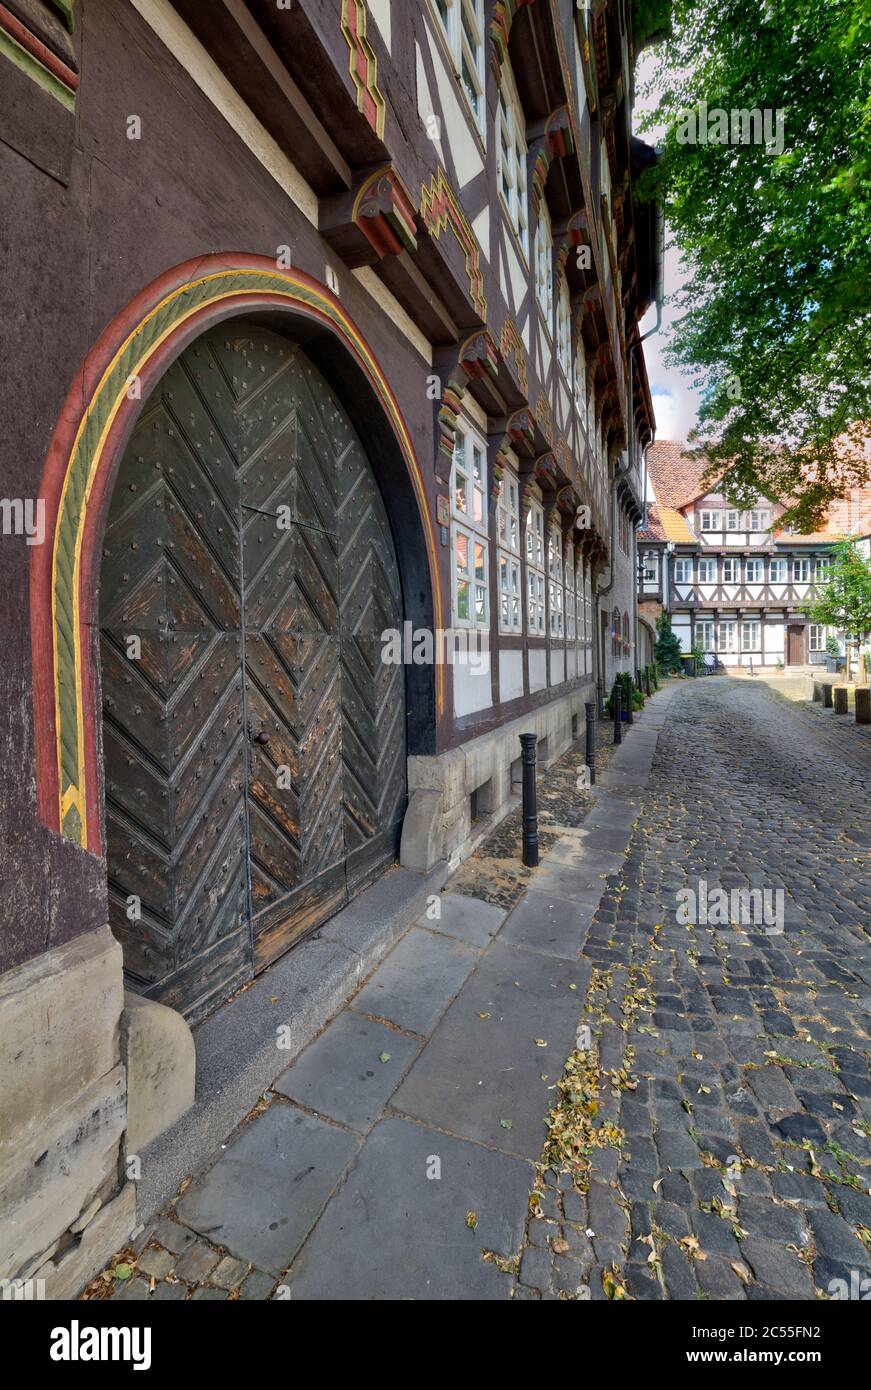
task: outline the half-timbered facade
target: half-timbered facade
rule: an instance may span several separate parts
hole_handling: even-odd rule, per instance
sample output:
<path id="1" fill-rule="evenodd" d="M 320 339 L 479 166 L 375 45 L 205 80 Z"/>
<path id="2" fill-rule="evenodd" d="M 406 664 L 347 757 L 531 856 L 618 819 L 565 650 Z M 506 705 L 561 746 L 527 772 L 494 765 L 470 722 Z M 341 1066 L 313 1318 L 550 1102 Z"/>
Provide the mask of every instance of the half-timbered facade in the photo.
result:
<path id="1" fill-rule="evenodd" d="M 810 621 L 805 612 L 825 580 L 834 543 L 846 537 L 862 537 L 871 503 L 867 489 L 857 489 L 831 509 L 825 529 L 811 534 L 792 533 L 777 527 L 784 508 L 761 497 L 750 511 L 736 510 L 720 492 L 700 490 L 702 468 L 676 443 L 665 441 L 654 443 L 647 455 L 649 504 L 646 526 L 639 534 L 640 559 L 638 585 L 639 612 L 652 621 L 665 609 L 685 652 L 702 651 L 708 664 L 729 668 L 800 667 L 825 663 L 827 639 L 841 635 Z"/>
<path id="2" fill-rule="evenodd" d="M 634 61 L 647 39 L 628 0 L 315 0 L 10 0 L 0 8 L 0 170 L 4 186 L 6 425 L 2 438 L 3 788 L 6 926 L 0 936 L 0 1019 L 15 1050 L 37 991 L 55 1031 L 10 1088 L 12 1176 L 33 1172 L 47 1105 L 68 1137 L 85 1106 L 100 1131 L 87 1176 L 44 1221 L 20 1224 L 0 1257 L 0 1277 L 87 1242 L 67 1230 L 97 1194 L 105 1243 L 128 1230 L 130 1190 L 116 1188 L 126 1082 L 117 1047 L 124 988 L 195 1023 L 398 862 L 419 873 L 460 860 L 515 799 L 519 731 L 536 731 L 545 761 L 563 751 L 596 689 L 635 664 L 635 529 L 642 512 L 641 458 L 655 427 L 637 322 L 659 291 L 657 213 L 635 202 L 632 183 L 653 152 L 630 133 Z M 60 1280 L 66 1288 L 88 1261 L 81 1252 Z"/>

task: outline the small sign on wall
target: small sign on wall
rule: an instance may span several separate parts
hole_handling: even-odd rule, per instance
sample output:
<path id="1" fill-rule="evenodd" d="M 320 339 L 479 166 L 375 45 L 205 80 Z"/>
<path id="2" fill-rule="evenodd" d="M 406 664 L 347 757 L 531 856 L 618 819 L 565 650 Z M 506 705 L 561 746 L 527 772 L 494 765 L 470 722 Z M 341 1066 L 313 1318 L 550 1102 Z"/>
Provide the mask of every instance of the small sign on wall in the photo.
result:
<path id="1" fill-rule="evenodd" d="M 437 495 L 436 499 L 437 521 L 440 526 L 447 527 L 450 525 L 450 506 L 449 497 L 442 495 Z"/>

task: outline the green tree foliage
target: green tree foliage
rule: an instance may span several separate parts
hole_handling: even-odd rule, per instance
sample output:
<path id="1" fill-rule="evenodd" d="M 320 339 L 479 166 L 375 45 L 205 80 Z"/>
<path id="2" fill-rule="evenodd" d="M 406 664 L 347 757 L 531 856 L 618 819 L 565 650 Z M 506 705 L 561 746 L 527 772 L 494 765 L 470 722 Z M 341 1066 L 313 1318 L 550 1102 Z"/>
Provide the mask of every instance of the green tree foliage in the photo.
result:
<path id="1" fill-rule="evenodd" d="M 680 312 L 669 360 L 690 370 L 704 391 L 695 443 L 710 461 L 707 481 L 723 478 L 734 504 L 750 508 L 759 494 L 790 504 L 783 523 L 804 532 L 818 526 L 830 501 L 868 478 L 868 460 L 862 445 L 871 410 L 871 0 L 672 0 L 672 34 L 658 47 L 650 89 L 660 103 L 643 124 L 667 127 L 661 160 L 642 180 L 642 191 L 664 198 L 668 226 L 688 272 L 684 286 L 674 298 Z M 770 143 L 733 143 L 731 112 L 769 112 Z M 709 113 L 720 109 L 730 114 L 728 143 L 698 140 L 703 122 L 696 120 L 696 144 L 686 117 L 707 104 L 706 134 L 724 139 Z M 734 127 L 739 138 L 752 127 L 739 117 Z M 782 112 L 782 147 L 777 137 L 777 112 Z"/>
<path id="2" fill-rule="evenodd" d="M 860 645 L 871 632 L 871 562 L 860 553 L 854 542 L 842 542 L 834 547 L 831 564 L 826 581 L 820 586 L 819 597 L 804 611 L 812 622 L 832 627 L 845 634 L 848 644 L 846 678 L 850 677 L 850 644 Z"/>
<path id="3" fill-rule="evenodd" d="M 680 672 L 682 668 L 682 658 L 680 639 L 674 634 L 668 614 L 663 613 L 657 621 L 656 661 L 661 672 Z"/>

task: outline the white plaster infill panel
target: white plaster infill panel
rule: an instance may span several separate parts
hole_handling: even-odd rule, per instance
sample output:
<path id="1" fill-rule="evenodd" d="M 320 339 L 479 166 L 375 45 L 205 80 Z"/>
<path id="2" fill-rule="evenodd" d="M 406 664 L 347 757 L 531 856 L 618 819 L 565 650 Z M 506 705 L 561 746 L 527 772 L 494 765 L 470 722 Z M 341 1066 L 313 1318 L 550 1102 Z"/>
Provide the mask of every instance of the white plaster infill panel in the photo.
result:
<path id="1" fill-rule="evenodd" d="M 455 165 L 457 185 L 460 190 L 475 178 L 485 166 L 470 128 L 470 120 L 461 106 L 454 74 L 448 67 L 440 46 L 427 25 L 427 40 L 435 74 L 443 122 L 443 138 L 450 149 Z"/>
<path id="2" fill-rule="evenodd" d="M 431 117 L 441 121 L 431 93 L 426 73 L 422 52 L 420 45 L 415 43 L 416 83 L 418 111 L 424 126 L 429 132 Z M 446 168 L 447 164 L 441 139 L 432 141 L 440 162 Z"/>
<path id="3" fill-rule="evenodd" d="M 392 48 L 391 0 L 368 0 L 368 9 L 379 30 L 386 48 L 390 53 Z"/>
<path id="4" fill-rule="evenodd" d="M 484 257 L 489 263 L 490 257 L 490 210 L 488 205 L 472 220 L 471 226 Z"/>

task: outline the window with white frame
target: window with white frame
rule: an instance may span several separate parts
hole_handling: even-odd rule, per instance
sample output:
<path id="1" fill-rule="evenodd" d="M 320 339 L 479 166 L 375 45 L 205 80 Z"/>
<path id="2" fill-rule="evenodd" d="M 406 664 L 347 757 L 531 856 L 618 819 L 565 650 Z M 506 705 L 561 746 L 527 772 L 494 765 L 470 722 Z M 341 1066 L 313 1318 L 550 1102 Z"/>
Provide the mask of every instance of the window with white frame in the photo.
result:
<path id="1" fill-rule="evenodd" d="M 499 556 L 500 606 L 499 627 L 503 633 L 522 633 L 521 587 L 521 572 L 519 559 L 500 551 Z"/>
<path id="2" fill-rule="evenodd" d="M 700 528 L 702 532 L 710 532 L 722 530 L 722 515 L 719 511 L 703 510 L 700 514 Z"/>
<path id="3" fill-rule="evenodd" d="M 451 55 L 455 69 L 481 135 L 485 136 L 486 120 L 485 77 L 486 73 L 485 48 L 484 0 L 433 0 Z"/>
<path id="4" fill-rule="evenodd" d="M 698 583 L 712 583 L 716 581 L 716 561 L 712 559 L 700 559 L 698 563 Z"/>
<path id="5" fill-rule="evenodd" d="M 566 539 L 564 551 L 564 578 L 565 600 L 565 635 L 568 640 L 574 640 L 576 636 L 576 600 L 574 554 L 574 548 L 570 539 Z"/>
<path id="6" fill-rule="evenodd" d="M 506 470 L 499 484 L 497 504 L 497 529 L 500 601 L 499 626 L 501 631 L 507 633 L 520 633 L 522 629 L 522 606 L 520 552 L 519 484 L 514 474 Z"/>
<path id="7" fill-rule="evenodd" d="M 810 624 L 808 629 L 809 635 L 809 652 L 821 652 L 825 650 L 825 643 L 826 639 L 824 626 L 819 624 Z"/>
<path id="8" fill-rule="evenodd" d="M 527 515 L 526 530 L 527 610 L 528 635 L 544 637 L 545 633 L 545 575 L 544 518 L 542 506 L 532 501 Z"/>
<path id="9" fill-rule="evenodd" d="M 457 422 L 452 474 L 452 502 L 454 514 L 460 519 L 487 533 L 486 478 L 486 447 L 482 439 L 467 421 L 461 419 Z"/>
<path id="10" fill-rule="evenodd" d="M 587 634 L 586 623 L 587 619 L 585 578 L 583 564 L 582 560 L 575 569 L 576 617 L 576 634 L 579 642 L 585 642 Z"/>
<path id="11" fill-rule="evenodd" d="M 527 186 L 527 148 L 525 136 L 525 118 L 507 59 L 503 64 L 497 115 L 498 187 L 511 225 L 518 238 L 525 257 L 529 256 L 528 197 Z"/>
<path id="12" fill-rule="evenodd" d="M 562 638 L 564 634 L 564 598 L 562 537 L 558 528 L 552 527 L 548 537 L 548 568 L 550 635 L 554 638 Z"/>
<path id="13" fill-rule="evenodd" d="M 723 583 L 740 583 L 740 560 L 735 557 L 726 557 L 723 561 Z"/>
<path id="14" fill-rule="evenodd" d="M 816 557 L 814 565 L 814 577 L 816 582 L 824 582 L 828 581 L 831 562 L 829 557 Z"/>
<path id="15" fill-rule="evenodd" d="M 721 621 L 719 625 L 718 640 L 720 653 L 724 654 L 737 652 L 737 623 L 734 621 Z"/>
<path id="16" fill-rule="evenodd" d="M 674 579 L 676 584 L 692 584 L 692 560 L 687 558 L 675 559 L 674 572 Z"/>
<path id="17" fill-rule="evenodd" d="M 745 583 L 754 583 L 761 582 L 763 575 L 763 561 L 758 558 L 747 558 L 745 565 Z"/>
<path id="18" fill-rule="evenodd" d="M 579 332 L 575 360 L 574 391 L 575 406 L 586 432 L 588 424 L 587 413 L 587 405 L 586 357 L 582 333 Z"/>
<path id="19" fill-rule="evenodd" d="M 741 516 L 739 510 L 731 509 L 726 511 L 726 529 L 729 531 L 737 531 L 742 529 L 740 524 Z"/>
<path id="20" fill-rule="evenodd" d="M 760 623 L 757 621 L 744 621 L 741 626 L 742 648 L 743 651 L 757 651 L 761 650 L 760 639 Z"/>
<path id="21" fill-rule="evenodd" d="M 535 239 L 535 274 L 536 296 L 548 333 L 552 335 L 553 303 L 553 241 L 550 215 L 543 197 L 540 206 Z"/>
<path id="22" fill-rule="evenodd" d="M 585 639 L 588 646 L 592 644 L 593 636 L 593 588 L 591 571 L 588 567 L 584 577 L 584 602 L 585 624 Z"/>
<path id="23" fill-rule="evenodd" d="M 489 545 L 486 498 L 486 452 L 484 442 L 468 423 L 460 420 L 457 427 L 452 469 L 452 601 L 454 622 L 461 627 L 487 628 L 489 624 Z"/>
<path id="24" fill-rule="evenodd" d="M 652 584 L 657 584 L 659 576 L 659 556 L 657 552 L 653 551 L 646 551 L 643 555 L 643 579 L 645 583 Z"/>
<path id="25" fill-rule="evenodd" d="M 810 561 L 806 558 L 795 558 L 792 563 L 792 579 L 795 584 L 808 582 L 810 577 Z"/>
<path id="26" fill-rule="evenodd" d="M 520 555 L 519 485 L 516 476 L 507 469 L 499 484 L 497 506 L 498 530 L 498 543 L 500 547 L 514 554 Z"/>
<path id="27" fill-rule="evenodd" d="M 714 648 L 714 622 L 711 620 L 701 620 L 696 622 L 695 627 L 695 640 L 696 646 L 704 652 L 713 652 Z"/>
<path id="28" fill-rule="evenodd" d="M 753 532 L 766 531 L 770 524 L 770 511 L 767 509 L 756 509 L 749 512 L 749 529 Z"/>
<path id="29" fill-rule="evenodd" d="M 489 624 L 488 613 L 488 546 L 486 541 L 455 522 L 452 527 L 454 563 L 454 582 L 453 586 L 454 620 L 458 627 L 488 628 Z"/>
<path id="30" fill-rule="evenodd" d="M 769 561 L 769 582 L 774 583 L 781 583 L 786 581 L 787 577 L 787 563 L 785 559 L 781 558 L 774 558 Z"/>
<path id="31" fill-rule="evenodd" d="M 559 278 L 557 310 L 557 352 L 558 360 L 567 381 L 571 381 L 572 372 L 571 351 L 571 311 L 569 287 L 565 275 L 561 274 Z"/>

